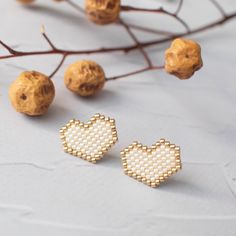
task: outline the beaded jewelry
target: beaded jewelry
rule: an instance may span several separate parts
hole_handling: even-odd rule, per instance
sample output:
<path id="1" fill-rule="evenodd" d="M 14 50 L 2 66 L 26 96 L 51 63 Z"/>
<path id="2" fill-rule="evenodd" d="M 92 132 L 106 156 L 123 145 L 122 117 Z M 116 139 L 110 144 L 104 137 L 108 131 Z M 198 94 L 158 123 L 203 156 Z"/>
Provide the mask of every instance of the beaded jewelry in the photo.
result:
<path id="1" fill-rule="evenodd" d="M 64 151 L 68 153 L 81 158 L 90 162 L 95 163 L 99 160 L 102 159 L 105 154 L 118 140 L 118 138 L 115 124 L 115 120 L 110 118 L 105 118 L 105 116 L 99 114 L 95 114 L 90 120 L 87 124 L 73 119 L 60 130 L 61 138 L 64 149 Z"/>
<path id="2" fill-rule="evenodd" d="M 152 146 L 150 148 L 139 143 L 135 142 L 131 145 L 124 149 L 121 153 L 121 157 L 123 164 L 125 174 L 126 174 L 152 187 L 157 187 L 160 183 L 165 181 L 168 178 L 181 169 L 182 166 L 180 156 L 180 148 L 177 146 L 163 139 Z"/>

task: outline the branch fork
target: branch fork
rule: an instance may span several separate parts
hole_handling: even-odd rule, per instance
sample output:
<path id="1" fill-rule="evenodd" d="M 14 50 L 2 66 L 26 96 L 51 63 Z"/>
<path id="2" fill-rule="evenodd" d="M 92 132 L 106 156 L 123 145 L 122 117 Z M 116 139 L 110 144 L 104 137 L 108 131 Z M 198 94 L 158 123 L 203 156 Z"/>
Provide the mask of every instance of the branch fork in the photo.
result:
<path id="1" fill-rule="evenodd" d="M 138 8 L 130 6 L 121 6 L 121 11 L 126 12 L 134 11 L 135 12 L 142 12 L 158 14 L 164 14 L 171 17 L 180 23 L 184 26 L 186 31 L 183 33 L 178 33 L 169 31 L 164 31 L 156 29 L 151 29 L 147 27 L 144 27 L 127 23 L 120 17 L 117 23 L 125 29 L 127 33 L 133 41 L 133 44 L 121 47 L 110 47 L 108 48 L 104 47 L 96 49 L 84 50 L 77 50 L 73 51 L 64 49 L 59 49 L 53 42 L 46 33 L 44 25 L 41 27 L 41 31 L 42 35 L 46 41 L 50 48 L 49 50 L 35 51 L 21 51 L 15 50 L 5 43 L 0 40 L 0 45 L 8 51 L 9 55 L 0 55 L 0 60 L 26 56 L 47 55 L 62 55 L 59 63 L 53 71 L 49 76 L 51 78 L 57 73 L 64 63 L 67 57 L 71 55 L 79 55 L 105 53 L 120 52 L 127 53 L 134 50 L 139 50 L 140 54 L 143 56 L 144 60 L 147 65 L 141 69 L 135 71 L 120 75 L 107 78 L 107 80 L 113 80 L 130 76 L 145 72 L 151 70 L 160 70 L 164 68 L 164 65 L 158 66 L 154 65 L 145 49 L 147 47 L 161 44 L 172 40 L 176 38 L 183 37 L 202 32 L 220 25 L 225 23 L 234 18 L 236 18 L 236 12 L 230 13 L 232 14 L 227 14 L 219 3 L 215 0 L 209 0 L 216 8 L 221 14 L 222 18 L 207 24 L 195 29 L 191 29 L 187 23 L 183 19 L 178 16 L 183 6 L 184 0 L 180 0 L 177 8 L 174 13 L 169 12 L 161 8 L 154 9 Z M 133 30 L 139 30 L 145 32 L 164 36 L 164 38 L 150 41 L 142 42 L 137 38 Z M 85 13 L 83 9 L 78 5 L 71 0 L 64 0 L 64 2 L 68 4 L 81 13 Z"/>

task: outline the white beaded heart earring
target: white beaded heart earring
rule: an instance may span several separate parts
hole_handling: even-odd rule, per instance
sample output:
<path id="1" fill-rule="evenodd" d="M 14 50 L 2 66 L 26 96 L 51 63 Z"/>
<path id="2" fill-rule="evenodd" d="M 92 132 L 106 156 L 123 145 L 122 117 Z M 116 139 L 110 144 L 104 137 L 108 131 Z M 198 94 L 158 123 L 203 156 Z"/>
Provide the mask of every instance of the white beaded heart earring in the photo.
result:
<path id="1" fill-rule="evenodd" d="M 151 147 L 144 146 L 140 143 L 136 142 L 130 145 L 121 152 L 121 157 L 125 174 L 138 180 L 152 187 L 157 187 L 163 182 L 182 168 L 180 156 L 180 148 L 177 146 L 163 139 L 162 139 Z"/>
<path id="2" fill-rule="evenodd" d="M 88 123 L 84 123 L 78 120 L 72 120 L 67 124 L 61 128 L 60 133 L 64 151 L 68 153 L 81 158 L 90 162 L 95 163 L 99 160 L 103 158 L 103 157 L 108 151 L 118 140 L 118 138 L 115 124 L 115 120 L 105 116 L 97 114 L 92 117 Z"/>

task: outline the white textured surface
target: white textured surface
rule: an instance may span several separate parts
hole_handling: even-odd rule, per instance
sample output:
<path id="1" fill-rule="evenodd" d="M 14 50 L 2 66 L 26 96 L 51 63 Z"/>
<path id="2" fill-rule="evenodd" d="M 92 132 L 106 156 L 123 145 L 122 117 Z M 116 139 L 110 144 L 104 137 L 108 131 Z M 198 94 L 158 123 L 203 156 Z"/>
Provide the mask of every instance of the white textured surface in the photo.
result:
<path id="1" fill-rule="evenodd" d="M 236 124 L 236 114 L 235 103 L 236 97 L 235 64 L 236 51 L 235 42 L 236 34 L 234 20 L 223 27 L 192 37 L 200 42 L 203 50 L 204 68 L 188 81 L 180 81 L 162 72 L 150 72 L 107 84 L 104 92 L 92 99 L 82 99 L 75 96 L 66 89 L 62 81 L 63 68 L 54 79 L 57 93 L 55 101 L 48 114 L 40 118 L 29 118 L 16 113 L 10 105 L 7 96 L 8 86 L 24 68 L 39 70 L 48 74 L 56 64 L 58 59 L 53 57 L 37 57 L 0 61 L 0 235 L 8 236 L 49 235 L 65 236 L 82 235 L 184 235 L 217 235 L 236 236 L 236 162 L 235 158 Z M 51 1 L 43 0 L 30 9 L 23 8 L 13 0 L 1 0 L 0 31 L 0 38 L 18 49 L 40 49 L 48 47 L 39 35 L 40 24 L 45 24 L 49 34 L 58 45 L 72 49 L 117 45 L 125 45 L 132 42 L 119 26 L 97 28 L 64 4 L 56 4 Z M 182 147 L 183 170 L 171 178 L 168 183 L 157 189 L 150 188 L 124 175 L 120 163 L 119 151 L 136 139 L 145 144 L 150 145 L 162 137 L 168 139 Z M 58 131 L 69 119 L 74 118 L 86 121 L 97 112 L 116 118 L 116 122 L 120 141 L 104 160 L 95 165 L 65 154 L 62 150 Z M 122 53 L 71 58 L 66 61 L 66 65 L 79 58 L 88 58 L 98 61 L 109 75 L 119 74 L 143 66 L 142 58 L 136 51 L 125 57 Z M 188 0 L 181 14 L 192 22 L 193 26 L 219 17 L 218 12 L 205 1 Z M 172 20 L 162 21 L 160 17 L 137 17 L 131 14 L 126 16 L 127 20 L 150 24 L 158 26 L 178 28 L 177 24 L 171 24 Z M 153 59 L 157 64 L 161 64 L 163 59 L 162 54 L 166 45 L 149 49 Z M 220 0 L 228 10 L 236 9 L 235 0 Z M 135 4 L 153 6 L 158 2 L 153 0 L 140 0 Z M 168 1 L 167 5 L 168 9 L 174 9 L 176 1 Z M 154 37 L 139 35 L 144 40 Z"/>

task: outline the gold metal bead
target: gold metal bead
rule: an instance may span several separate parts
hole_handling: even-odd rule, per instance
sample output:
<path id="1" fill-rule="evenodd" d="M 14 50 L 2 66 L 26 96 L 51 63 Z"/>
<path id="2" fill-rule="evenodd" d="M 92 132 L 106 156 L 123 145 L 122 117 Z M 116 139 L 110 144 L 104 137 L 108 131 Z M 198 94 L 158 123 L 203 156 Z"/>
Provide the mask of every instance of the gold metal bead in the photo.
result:
<path id="1" fill-rule="evenodd" d="M 110 119 L 110 123 L 112 123 L 114 125 L 115 124 L 115 120 L 114 119 Z M 113 127 L 114 127 L 115 126 L 113 126 Z"/>
<path id="2" fill-rule="evenodd" d="M 162 144 L 165 143 L 165 139 L 160 139 L 160 141 L 158 141 Z"/>

